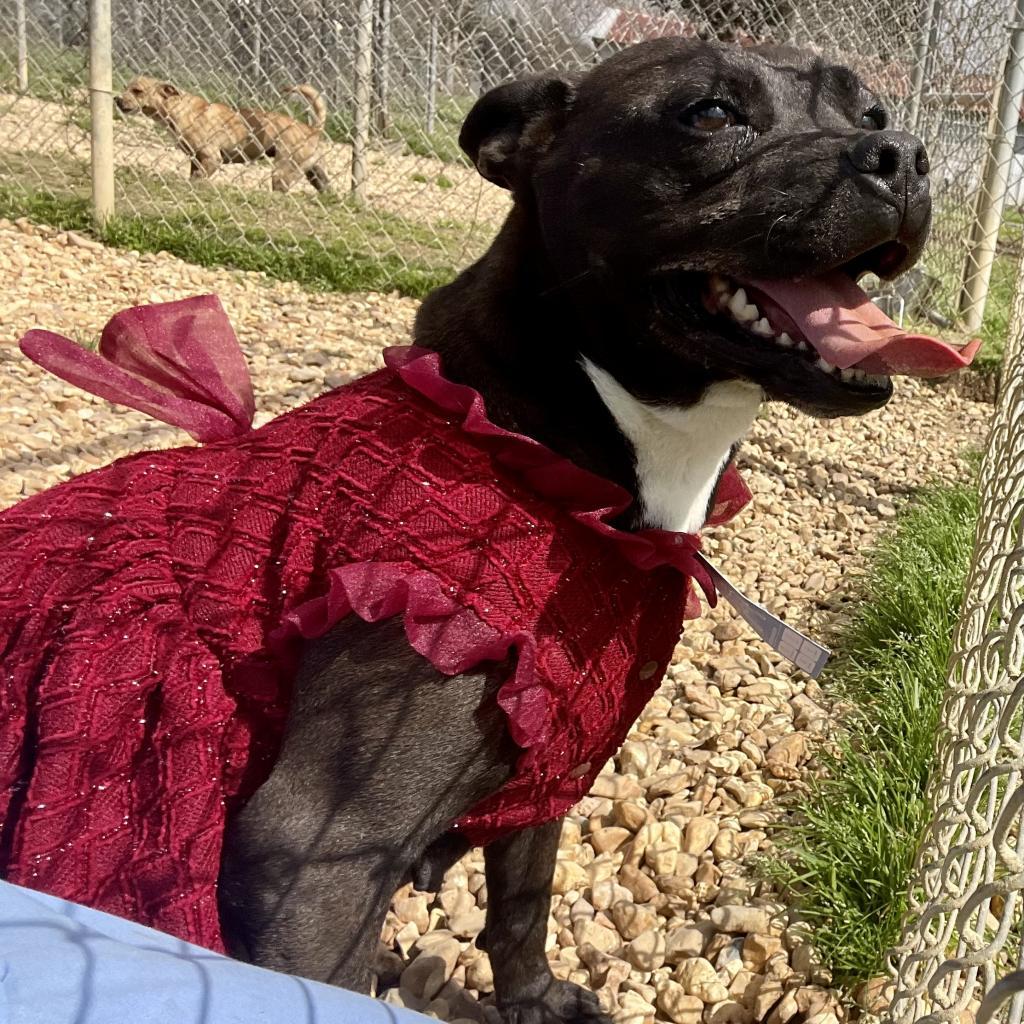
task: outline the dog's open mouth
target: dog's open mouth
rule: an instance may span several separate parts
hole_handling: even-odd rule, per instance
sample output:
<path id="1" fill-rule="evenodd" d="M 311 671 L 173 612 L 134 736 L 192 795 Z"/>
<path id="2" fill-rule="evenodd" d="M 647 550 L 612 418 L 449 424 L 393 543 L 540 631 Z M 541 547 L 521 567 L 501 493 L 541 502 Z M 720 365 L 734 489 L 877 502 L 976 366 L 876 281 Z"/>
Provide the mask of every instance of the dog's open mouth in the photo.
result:
<path id="1" fill-rule="evenodd" d="M 703 295 L 704 307 L 712 314 L 727 316 L 751 335 L 790 353 L 852 388 L 873 390 L 888 387 L 888 376 L 900 374 L 921 377 L 942 377 L 970 364 L 981 342 L 973 341 L 960 350 L 931 336 L 904 331 L 874 304 L 846 270 L 841 269 L 817 276 L 798 279 L 736 282 L 716 274 L 709 275 Z"/>

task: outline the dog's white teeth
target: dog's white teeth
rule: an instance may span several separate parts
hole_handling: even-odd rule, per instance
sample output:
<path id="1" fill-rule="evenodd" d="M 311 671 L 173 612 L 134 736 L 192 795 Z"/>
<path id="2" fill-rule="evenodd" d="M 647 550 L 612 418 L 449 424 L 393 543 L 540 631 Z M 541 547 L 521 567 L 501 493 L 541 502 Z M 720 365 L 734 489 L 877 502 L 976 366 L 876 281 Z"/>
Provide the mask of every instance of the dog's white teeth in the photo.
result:
<path id="1" fill-rule="evenodd" d="M 741 318 L 747 307 L 747 296 L 744 288 L 740 287 L 736 291 L 731 297 L 728 303 L 728 307 L 735 317 Z"/>
<path id="2" fill-rule="evenodd" d="M 751 331 L 756 334 L 763 337 L 771 337 L 774 333 L 770 324 L 767 318 L 763 317 L 751 325 Z"/>
<path id="3" fill-rule="evenodd" d="M 709 279 L 711 288 L 714 293 L 718 295 L 725 295 L 728 299 L 728 294 L 730 290 L 729 283 L 722 277 L 716 274 L 712 274 Z"/>
<path id="4" fill-rule="evenodd" d="M 815 365 L 824 372 L 830 373 L 837 368 L 820 356 Z"/>
<path id="5" fill-rule="evenodd" d="M 810 351 L 810 347 L 808 343 L 802 340 L 797 341 L 795 346 L 798 351 L 805 352 Z"/>
<path id="6" fill-rule="evenodd" d="M 777 344 L 784 348 L 788 348 L 793 347 L 795 343 L 786 332 L 783 332 L 777 336 L 776 340 Z"/>
<path id="7" fill-rule="evenodd" d="M 839 374 L 840 378 L 845 382 L 848 382 L 859 379 L 858 371 L 851 369 L 842 369 Z"/>
<path id="8" fill-rule="evenodd" d="M 872 375 L 860 370 L 855 370 L 855 379 L 859 382 L 867 385 L 879 387 L 884 386 L 889 379 L 883 375 Z"/>
<path id="9" fill-rule="evenodd" d="M 760 312 L 756 306 L 748 302 L 745 288 L 739 287 L 728 301 L 728 307 L 734 318 L 741 323 L 752 323 L 760 318 Z"/>

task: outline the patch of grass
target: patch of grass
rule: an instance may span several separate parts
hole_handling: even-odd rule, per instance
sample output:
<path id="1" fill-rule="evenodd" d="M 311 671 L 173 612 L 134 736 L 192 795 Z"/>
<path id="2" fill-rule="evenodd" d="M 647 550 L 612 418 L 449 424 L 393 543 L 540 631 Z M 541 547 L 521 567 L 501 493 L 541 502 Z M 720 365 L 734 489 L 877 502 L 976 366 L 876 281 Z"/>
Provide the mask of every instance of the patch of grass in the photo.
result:
<path id="1" fill-rule="evenodd" d="M 1013 295 L 1024 230 L 1024 222 L 1019 211 L 1009 208 L 1001 226 L 982 326 L 977 334 L 984 343 L 970 369 L 983 374 L 995 374 L 1001 365 L 1012 315 Z M 966 198 L 947 201 L 937 210 L 930 249 L 923 262 L 940 280 L 936 304 L 940 312 L 955 322 L 958 318 L 958 306 L 966 253 L 965 239 L 970 237 L 974 209 Z M 966 341 L 973 336 L 955 328 L 939 332 L 941 336 L 952 341 Z M 935 333 L 936 327 L 923 320 L 912 325 L 928 333 Z"/>
<path id="2" fill-rule="evenodd" d="M 346 110 L 338 111 L 330 110 L 325 125 L 324 132 L 327 138 L 334 142 L 345 144 L 350 144 L 353 133 L 353 120 L 350 112 Z"/>
<path id="3" fill-rule="evenodd" d="M 957 620 L 978 510 L 977 491 L 963 486 L 926 488 L 875 550 L 866 576 L 863 600 L 835 644 L 839 653 L 823 682 L 831 694 L 851 703 L 836 751 L 823 755 L 824 775 L 811 781 L 808 791 L 796 797 L 776 837 L 777 856 L 763 869 L 791 897 L 798 912 L 812 925 L 814 941 L 839 982 L 853 984 L 881 974 L 884 953 L 898 936 L 913 859 L 926 822 L 925 790 L 934 759 L 934 744 L 952 634 Z"/>
<path id="4" fill-rule="evenodd" d="M 1017 257 L 1000 253 L 994 261 L 988 297 L 980 334 L 984 343 L 973 365 L 978 372 L 995 373 L 1000 367 L 1009 333 L 1018 261 Z"/>
<path id="5" fill-rule="evenodd" d="M 398 256 L 374 256 L 369 253 L 349 250 L 344 243 L 324 244 L 312 238 L 293 239 L 283 247 L 264 232 L 255 229 L 237 230 L 231 236 L 222 229 L 210 232 L 197 230 L 193 221 L 178 216 L 161 220 L 136 217 L 120 217 L 110 220 L 101 234 L 104 241 L 115 246 L 148 251 L 168 251 L 192 263 L 208 266 L 229 266 L 237 269 L 263 271 L 273 278 L 295 281 L 313 290 L 358 291 L 396 291 L 414 297 L 421 297 L 452 278 L 454 269 L 405 262 Z"/>
<path id="6" fill-rule="evenodd" d="M 449 189 L 454 188 L 454 181 L 442 174 L 437 176 L 435 183 L 440 189 Z"/>
<path id="7" fill-rule="evenodd" d="M 68 122 L 80 129 L 83 133 L 88 134 L 92 132 L 92 121 L 91 112 L 88 107 L 77 107 L 70 110 L 68 116 Z"/>
<path id="8" fill-rule="evenodd" d="M 0 184 L 0 217 L 11 219 L 18 217 L 26 217 L 30 220 L 65 229 L 88 232 L 93 224 L 89 200 L 75 195 L 55 195 L 43 192 L 31 194 L 22 189 Z"/>
<path id="9" fill-rule="evenodd" d="M 371 145 L 379 145 L 381 141 L 385 143 L 400 143 L 405 150 L 412 155 L 436 159 L 448 164 L 468 164 L 468 159 L 459 147 L 458 138 L 462 124 L 474 101 L 473 97 L 450 97 L 439 100 L 433 132 L 426 132 L 424 112 L 393 111 L 387 120 L 387 128 L 382 138 L 374 132 Z M 351 110 L 342 109 L 329 111 L 324 133 L 332 141 L 343 144 L 351 144 L 354 128 Z"/>
<path id="10" fill-rule="evenodd" d="M 428 133 L 425 127 L 425 114 L 414 115 L 404 112 L 395 114 L 391 120 L 390 133 L 393 138 L 402 142 L 412 155 L 436 159 L 449 164 L 468 164 L 468 159 L 459 146 L 458 139 L 461 127 L 474 102 L 472 96 L 439 98 L 433 131 Z"/>
<path id="11" fill-rule="evenodd" d="M 30 56 L 28 82 L 28 93 L 40 99 L 54 102 L 67 103 L 88 86 L 88 53 L 85 47 L 71 47 L 61 50 L 46 46 L 34 47 L 30 41 Z M 0 88 L 12 92 L 16 90 L 17 72 L 16 53 L 12 44 L 0 45 Z"/>
<path id="12" fill-rule="evenodd" d="M 319 196 L 297 191 L 282 196 L 211 183 L 196 187 L 181 177 L 122 168 L 116 171 L 116 205 L 119 215 L 109 222 L 99 236 L 109 244 L 146 251 L 165 250 L 197 264 L 263 271 L 275 278 L 296 281 L 314 290 L 395 290 L 418 298 L 455 276 L 454 254 L 481 247 L 487 235 L 482 227 L 449 222 L 428 225 L 357 204 L 348 197 L 335 194 Z M 24 216 L 59 227 L 87 231 L 91 228 L 89 175 L 85 163 L 70 158 L 4 152 L 0 162 L 12 177 L 0 181 L 0 216 Z M 383 244 L 392 250 L 381 256 Z"/>

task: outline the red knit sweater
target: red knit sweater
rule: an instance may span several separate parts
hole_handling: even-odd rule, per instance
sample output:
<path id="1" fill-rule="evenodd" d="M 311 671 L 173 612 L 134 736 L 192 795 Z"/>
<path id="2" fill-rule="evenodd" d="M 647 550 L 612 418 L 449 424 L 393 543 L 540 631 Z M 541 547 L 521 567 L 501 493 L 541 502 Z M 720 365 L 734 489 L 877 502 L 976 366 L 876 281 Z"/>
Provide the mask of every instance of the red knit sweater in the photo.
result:
<path id="1" fill-rule="evenodd" d="M 215 889 L 226 816 L 268 776 L 282 734 L 299 638 L 316 638 L 351 612 L 370 622 L 401 614 L 410 645 L 447 676 L 514 654 L 514 666 L 497 697 L 521 753 L 514 778 L 454 823 L 476 844 L 562 815 L 583 795 L 660 683 L 686 615 L 698 611 L 689 580 L 695 577 L 713 602 L 714 591 L 694 556 L 697 537 L 654 530 L 623 532 L 607 523 L 628 505 L 627 493 L 526 438 L 489 423 L 479 394 L 442 377 L 437 354 L 409 348 L 390 349 L 385 368 L 250 431 L 251 393 L 230 327 L 214 298 L 127 311 L 109 325 L 98 356 L 36 331 L 23 345 L 28 353 L 67 378 L 220 440 L 205 445 L 131 456 L 23 501 L 0 515 L 0 869 L 6 879 L 143 922 L 213 949 L 222 948 Z M 712 523 L 730 518 L 750 496 L 732 468 L 719 488 Z"/>

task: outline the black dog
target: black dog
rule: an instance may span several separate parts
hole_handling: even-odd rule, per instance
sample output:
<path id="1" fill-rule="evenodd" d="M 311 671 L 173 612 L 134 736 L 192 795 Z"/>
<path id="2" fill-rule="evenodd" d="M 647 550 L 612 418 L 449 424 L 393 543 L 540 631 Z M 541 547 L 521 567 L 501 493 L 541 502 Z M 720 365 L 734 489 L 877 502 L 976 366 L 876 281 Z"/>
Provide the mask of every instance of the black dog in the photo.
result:
<path id="1" fill-rule="evenodd" d="M 441 352 L 446 375 L 481 391 L 493 422 L 529 436 L 629 490 L 636 500 L 621 526 L 699 529 L 717 478 L 764 397 L 787 402 L 816 416 L 859 414 L 883 405 L 892 396 L 889 379 L 831 367 L 794 332 L 777 334 L 735 282 L 872 271 L 888 278 L 915 263 L 931 219 L 926 155 L 915 138 L 890 129 L 878 99 L 851 71 L 789 48 L 746 50 L 679 39 L 638 45 L 581 77 L 541 77 L 495 89 L 476 104 L 463 129 L 461 143 L 483 176 L 514 193 L 515 206 L 487 256 L 425 301 L 416 326 L 416 344 Z M 222 874 L 222 915 L 235 952 L 260 964 L 367 991 L 375 948 L 391 896 L 406 879 L 431 889 L 466 847 L 448 828 L 454 819 L 508 778 L 517 755 L 493 698 L 503 667 L 446 679 L 410 649 L 397 622 L 371 626 L 352 617 L 306 651 L 284 747 L 273 774 L 232 824 Z M 493 844 L 485 850 L 488 897 L 486 940 L 494 971 L 496 997 L 507 1021 L 532 1024 L 603 1019 L 592 994 L 553 979 L 544 950 L 558 821 Z"/>

